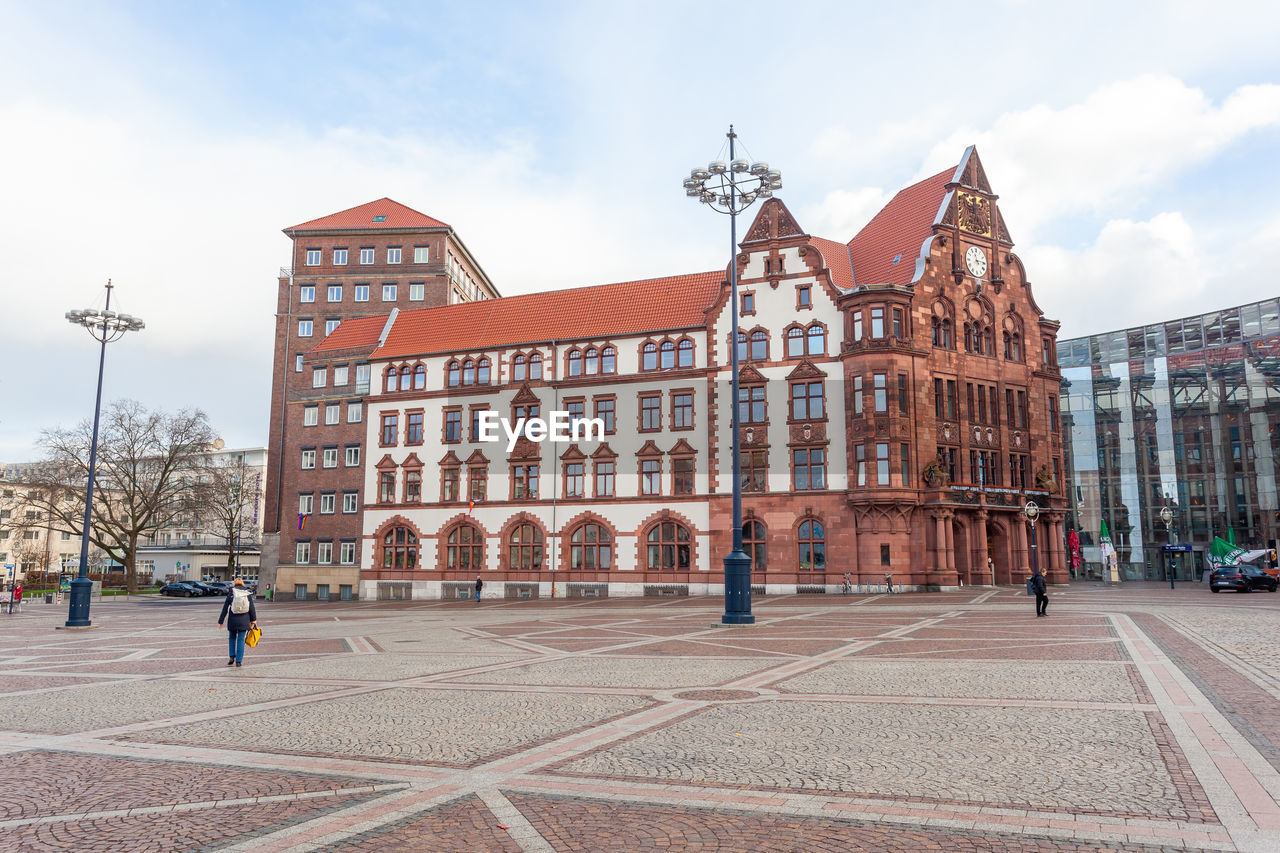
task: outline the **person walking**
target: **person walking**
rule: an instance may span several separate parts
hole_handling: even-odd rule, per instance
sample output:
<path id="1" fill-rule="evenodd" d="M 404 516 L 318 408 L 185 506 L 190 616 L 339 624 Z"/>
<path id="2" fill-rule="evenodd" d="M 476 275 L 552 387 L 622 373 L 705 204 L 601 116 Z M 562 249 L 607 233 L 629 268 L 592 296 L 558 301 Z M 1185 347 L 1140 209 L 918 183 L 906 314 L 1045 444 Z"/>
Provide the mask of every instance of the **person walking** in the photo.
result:
<path id="1" fill-rule="evenodd" d="M 1047 589 L 1047 582 L 1045 577 L 1041 572 L 1037 567 L 1029 583 L 1036 599 L 1036 617 L 1047 616 L 1047 606 L 1048 602 Z"/>
<path id="2" fill-rule="evenodd" d="M 479 575 L 476 579 L 474 586 L 474 595 L 477 606 L 479 604 L 483 587 L 483 582 Z"/>
<path id="3" fill-rule="evenodd" d="M 889 594 L 893 594 L 894 590 L 893 591 L 892 573 L 886 573 L 884 577 L 885 582 L 888 595 Z"/>
<path id="4" fill-rule="evenodd" d="M 16 611 L 21 612 L 21 604 L 23 592 L 23 586 L 21 582 L 17 582 L 13 589 L 10 601 L 10 613 Z"/>
<path id="5" fill-rule="evenodd" d="M 251 626 L 256 625 L 256 610 L 252 595 L 246 587 L 242 578 L 236 578 L 231 589 L 226 596 L 218 623 L 221 628 L 225 621 L 228 632 L 228 649 L 229 655 L 228 666 L 241 667 L 244 654 L 246 635 Z"/>

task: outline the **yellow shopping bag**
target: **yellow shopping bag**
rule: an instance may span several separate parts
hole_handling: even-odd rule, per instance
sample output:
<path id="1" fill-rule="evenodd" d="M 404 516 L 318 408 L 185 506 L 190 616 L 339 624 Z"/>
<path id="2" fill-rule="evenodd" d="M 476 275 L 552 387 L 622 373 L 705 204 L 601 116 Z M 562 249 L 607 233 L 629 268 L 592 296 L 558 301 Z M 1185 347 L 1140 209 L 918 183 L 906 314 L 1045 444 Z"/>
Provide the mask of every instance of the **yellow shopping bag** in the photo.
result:
<path id="1" fill-rule="evenodd" d="M 256 647 L 260 639 L 262 633 L 260 628 L 255 623 L 248 631 L 245 639 L 246 645 L 252 648 Z"/>

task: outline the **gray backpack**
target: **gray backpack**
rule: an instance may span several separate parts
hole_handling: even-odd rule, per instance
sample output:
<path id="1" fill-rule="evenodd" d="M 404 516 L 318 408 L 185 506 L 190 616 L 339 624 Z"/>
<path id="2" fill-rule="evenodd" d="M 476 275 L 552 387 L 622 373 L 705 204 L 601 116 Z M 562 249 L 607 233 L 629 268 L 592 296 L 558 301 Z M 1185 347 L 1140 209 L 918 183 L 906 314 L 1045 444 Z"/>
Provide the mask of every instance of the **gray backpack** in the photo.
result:
<path id="1" fill-rule="evenodd" d="M 248 613 L 250 608 L 249 599 L 249 593 L 245 590 L 235 588 L 232 592 L 233 597 L 230 612 L 233 614 L 243 614 Z"/>

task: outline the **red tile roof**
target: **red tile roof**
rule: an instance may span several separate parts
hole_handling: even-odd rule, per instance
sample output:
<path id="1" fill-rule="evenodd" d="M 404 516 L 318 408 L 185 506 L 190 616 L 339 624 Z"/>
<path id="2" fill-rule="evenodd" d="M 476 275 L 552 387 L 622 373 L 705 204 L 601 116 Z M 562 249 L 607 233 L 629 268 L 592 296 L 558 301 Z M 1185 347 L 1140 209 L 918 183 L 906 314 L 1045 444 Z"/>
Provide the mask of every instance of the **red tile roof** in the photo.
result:
<path id="1" fill-rule="evenodd" d="M 593 339 L 702 326 L 706 323 L 705 311 L 716 300 L 725 272 L 709 272 L 560 290 L 400 312 L 384 345 L 377 350 L 375 357 L 386 358 L 474 350 L 554 340 Z M 315 350 L 330 350 L 377 342 L 386 317 L 343 321 Z"/>
<path id="2" fill-rule="evenodd" d="M 945 193 L 945 186 L 954 176 L 956 169 L 952 167 L 900 191 L 848 244 L 852 256 L 854 273 L 858 284 L 909 284 L 913 279 L 922 244 L 930 236 Z"/>
<path id="3" fill-rule="evenodd" d="M 449 227 L 444 223 L 388 198 L 378 200 L 309 221 L 284 229 L 286 233 L 299 230 L 314 231 L 359 229 L 378 230 L 394 230 L 404 228 Z M 381 221 L 374 221 L 379 216 L 386 217 Z"/>
<path id="4" fill-rule="evenodd" d="M 825 266 L 831 271 L 833 282 L 838 289 L 848 290 L 855 286 L 855 279 L 848 246 L 842 243 L 824 238 L 810 237 L 811 243 L 821 252 Z"/>

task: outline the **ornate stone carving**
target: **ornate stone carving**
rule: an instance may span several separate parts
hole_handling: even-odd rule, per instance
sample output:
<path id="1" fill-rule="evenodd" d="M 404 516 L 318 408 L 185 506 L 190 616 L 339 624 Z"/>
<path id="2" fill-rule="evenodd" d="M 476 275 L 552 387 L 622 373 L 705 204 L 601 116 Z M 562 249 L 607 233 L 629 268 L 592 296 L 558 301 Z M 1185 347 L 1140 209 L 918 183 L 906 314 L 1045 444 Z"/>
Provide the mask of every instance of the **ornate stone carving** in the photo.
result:
<path id="1" fill-rule="evenodd" d="M 966 193 L 957 193 L 957 211 L 959 228 L 968 232 L 984 236 L 991 236 L 991 225 L 990 202 L 984 198 Z"/>

